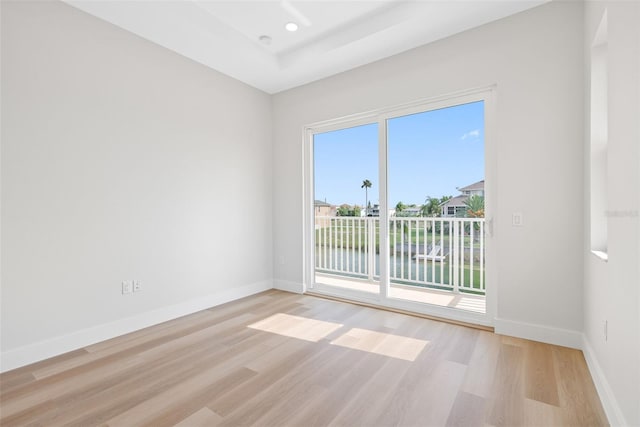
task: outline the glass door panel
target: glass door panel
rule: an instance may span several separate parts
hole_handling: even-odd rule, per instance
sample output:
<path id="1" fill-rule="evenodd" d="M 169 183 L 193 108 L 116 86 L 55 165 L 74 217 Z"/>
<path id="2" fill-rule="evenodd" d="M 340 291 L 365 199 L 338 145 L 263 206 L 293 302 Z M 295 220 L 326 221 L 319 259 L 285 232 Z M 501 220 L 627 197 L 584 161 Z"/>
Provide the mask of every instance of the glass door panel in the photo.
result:
<path id="1" fill-rule="evenodd" d="M 379 293 L 380 268 L 379 257 L 379 190 L 378 126 L 376 122 L 359 126 L 313 134 L 313 148 L 314 248 L 314 286 L 336 288 L 353 292 Z"/>
<path id="2" fill-rule="evenodd" d="M 389 297 L 399 299 L 465 309 L 481 313 L 485 312 L 484 293 L 485 287 L 484 260 L 484 164 L 484 101 L 479 101 L 387 119 L 387 149 L 389 225 Z"/>

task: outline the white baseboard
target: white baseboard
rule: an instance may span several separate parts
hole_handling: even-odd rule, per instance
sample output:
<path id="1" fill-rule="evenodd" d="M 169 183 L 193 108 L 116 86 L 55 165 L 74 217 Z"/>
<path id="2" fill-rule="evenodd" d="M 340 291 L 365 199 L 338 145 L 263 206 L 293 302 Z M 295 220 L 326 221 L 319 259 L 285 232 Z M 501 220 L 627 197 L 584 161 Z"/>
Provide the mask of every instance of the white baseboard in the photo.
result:
<path id="1" fill-rule="evenodd" d="M 276 279 L 274 282 L 274 289 L 300 294 L 304 292 L 303 288 L 303 284 L 300 282 L 296 282 Z"/>
<path id="2" fill-rule="evenodd" d="M 595 354 L 585 334 L 583 334 L 582 350 L 589 370 L 609 422 L 612 427 L 628 425 L 606 378 L 599 364 Z"/>
<path id="3" fill-rule="evenodd" d="M 494 327 L 495 333 L 505 335 L 537 341 L 577 349 L 582 349 L 582 333 L 577 331 L 551 327 L 543 325 L 521 322 L 496 318 L 494 321 Z"/>
<path id="4" fill-rule="evenodd" d="M 271 289 L 274 284 L 270 281 L 262 281 L 239 287 L 229 289 L 197 299 L 161 308 L 112 322 L 84 329 L 68 334 L 3 352 L 0 355 L 0 373 L 23 366 L 122 335 L 215 306 Z"/>

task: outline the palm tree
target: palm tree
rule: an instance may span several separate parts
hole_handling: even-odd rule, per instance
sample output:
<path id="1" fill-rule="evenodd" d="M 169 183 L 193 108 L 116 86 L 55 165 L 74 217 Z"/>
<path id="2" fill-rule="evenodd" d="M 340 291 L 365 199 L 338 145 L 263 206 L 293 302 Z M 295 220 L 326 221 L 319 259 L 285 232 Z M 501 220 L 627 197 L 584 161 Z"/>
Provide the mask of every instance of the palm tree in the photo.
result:
<path id="1" fill-rule="evenodd" d="M 366 206 L 365 216 L 368 216 L 369 207 L 368 198 L 368 188 L 372 188 L 372 183 L 368 179 L 364 179 L 362 183 L 361 188 L 365 188 L 365 208 Z"/>
<path id="2" fill-rule="evenodd" d="M 467 206 L 466 213 L 467 217 L 474 218 L 484 218 L 484 197 L 479 195 L 471 195 L 465 202 L 466 208 Z"/>
<path id="3" fill-rule="evenodd" d="M 440 215 L 440 199 L 435 198 L 431 197 L 427 197 L 424 204 L 421 209 L 421 215 L 425 217 L 436 217 Z"/>
<path id="4" fill-rule="evenodd" d="M 400 201 L 396 204 L 395 209 L 397 213 L 399 213 L 403 211 L 406 207 L 406 205 L 401 201 Z"/>

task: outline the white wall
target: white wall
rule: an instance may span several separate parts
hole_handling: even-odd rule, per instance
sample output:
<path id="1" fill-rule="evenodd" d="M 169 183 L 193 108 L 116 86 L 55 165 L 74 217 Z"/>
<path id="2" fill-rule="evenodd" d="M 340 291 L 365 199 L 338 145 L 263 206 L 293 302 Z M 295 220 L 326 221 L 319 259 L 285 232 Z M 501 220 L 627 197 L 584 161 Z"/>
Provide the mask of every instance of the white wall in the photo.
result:
<path id="1" fill-rule="evenodd" d="M 585 245 L 583 252 L 585 260 L 584 312 L 585 353 L 610 421 L 614 425 L 640 425 L 640 274 L 638 267 L 640 260 L 638 215 L 640 192 L 640 130 L 638 126 L 640 114 L 640 2 L 587 2 L 585 12 L 585 37 L 584 42 L 588 83 L 591 45 L 603 13 L 607 9 L 608 27 L 608 179 L 607 187 L 608 205 L 608 263 L 590 254 L 589 218 L 585 221 L 584 234 Z M 589 169 L 585 166 L 585 213 L 589 213 Z M 589 164 L 589 138 L 585 138 L 585 165 Z M 586 109 L 586 136 L 588 136 L 590 111 Z M 608 321 L 608 340 L 604 336 L 604 321 Z M 588 102 L 589 91 L 587 83 L 585 91 Z"/>
<path id="2" fill-rule="evenodd" d="M 271 99 L 268 95 L 59 2 L 2 2 L 2 341 L 3 370 L 120 333 L 272 287 Z M 139 293 L 122 296 L 119 289 L 122 280 L 139 279 L 144 289 Z"/>
<path id="3" fill-rule="evenodd" d="M 497 256 L 498 282 L 489 284 L 498 290 L 496 331 L 506 331 L 541 340 L 579 346 L 582 327 L 583 235 L 583 160 L 583 9 L 579 2 L 554 2 L 354 70 L 274 96 L 274 206 L 278 214 L 274 219 L 275 285 L 290 289 L 302 283 L 302 128 L 306 124 L 472 88 L 497 84 L 497 171 L 495 229 Z M 524 227 L 511 226 L 511 212 L 523 212 Z"/>

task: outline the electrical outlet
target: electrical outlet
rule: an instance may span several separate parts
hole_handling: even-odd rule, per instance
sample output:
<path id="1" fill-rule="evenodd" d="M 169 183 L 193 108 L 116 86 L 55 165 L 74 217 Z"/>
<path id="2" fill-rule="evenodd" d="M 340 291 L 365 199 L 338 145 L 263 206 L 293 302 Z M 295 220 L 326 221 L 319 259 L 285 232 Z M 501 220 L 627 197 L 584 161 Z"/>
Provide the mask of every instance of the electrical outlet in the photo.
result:
<path id="1" fill-rule="evenodd" d="M 128 294 L 133 292 L 133 283 L 130 281 L 122 281 L 122 294 Z"/>
<path id="2" fill-rule="evenodd" d="M 135 280 L 134 282 L 133 280 L 133 292 L 137 292 L 141 291 L 141 285 L 140 281 Z"/>

